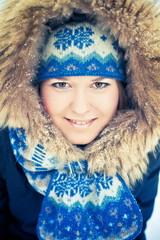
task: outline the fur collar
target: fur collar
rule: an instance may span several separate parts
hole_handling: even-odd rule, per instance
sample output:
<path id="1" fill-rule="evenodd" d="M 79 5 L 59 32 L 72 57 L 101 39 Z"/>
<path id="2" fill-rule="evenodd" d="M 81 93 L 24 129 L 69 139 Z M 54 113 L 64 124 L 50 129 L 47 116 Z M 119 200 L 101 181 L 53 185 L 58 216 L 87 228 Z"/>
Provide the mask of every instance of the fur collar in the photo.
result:
<path id="1" fill-rule="evenodd" d="M 128 185 L 135 183 L 136 179 L 141 179 L 147 168 L 148 159 L 147 153 L 154 150 L 160 136 L 160 44 L 160 16 L 157 8 L 153 4 L 146 0 L 94 0 L 26 0 L 6 0 L 6 6 L 0 16 L 0 115 L 1 127 L 20 127 L 24 128 L 28 136 L 30 142 L 38 141 L 42 140 L 44 147 L 48 147 L 59 160 L 77 161 L 79 159 L 88 159 L 89 167 L 90 171 L 105 171 L 109 175 L 120 174 Z M 86 147 L 84 151 L 81 150 L 69 143 L 56 128 L 51 123 L 50 118 L 43 113 L 43 109 L 39 100 L 38 91 L 31 83 L 36 74 L 36 67 L 39 61 L 41 53 L 41 47 L 44 42 L 46 34 L 49 29 L 48 23 L 53 24 L 61 23 L 70 19 L 74 11 L 84 13 L 93 19 L 105 30 L 109 30 L 119 42 L 120 47 L 124 49 L 127 68 L 127 94 L 129 105 L 129 109 L 118 113 L 106 128 L 101 133 L 96 140 Z"/>

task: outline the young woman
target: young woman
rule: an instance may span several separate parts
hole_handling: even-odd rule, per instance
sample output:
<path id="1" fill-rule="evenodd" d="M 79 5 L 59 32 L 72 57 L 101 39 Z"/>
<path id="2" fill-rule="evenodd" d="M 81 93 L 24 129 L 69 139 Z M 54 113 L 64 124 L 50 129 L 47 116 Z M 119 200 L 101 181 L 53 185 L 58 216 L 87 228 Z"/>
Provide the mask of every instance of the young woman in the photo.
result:
<path id="1" fill-rule="evenodd" d="M 159 69 L 159 45 L 160 35 L 158 29 L 159 17 L 154 6 L 146 1 L 80 1 L 66 1 L 62 0 L 55 2 L 49 1 L 30 1 L 18 0 L 13 3 L 8 0 L 1 16 L 1 49 L 0 60 L 1 64 L 0 81 L 0 120 L 2 128 L 0 134 L 0 238 L 25 239 L 128 239 L 145 239 L 144 230 L 153 210 L 154 200 L 157 192 L 158 176 L 160 166 L 158 141 L 159 137 Z"/>

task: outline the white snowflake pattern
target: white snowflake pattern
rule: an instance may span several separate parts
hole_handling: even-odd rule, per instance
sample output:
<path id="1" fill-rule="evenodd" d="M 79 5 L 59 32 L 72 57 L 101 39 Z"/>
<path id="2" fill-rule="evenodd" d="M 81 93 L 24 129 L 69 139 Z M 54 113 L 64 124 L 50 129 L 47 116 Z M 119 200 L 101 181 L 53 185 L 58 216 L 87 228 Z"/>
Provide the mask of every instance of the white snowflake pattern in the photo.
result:
<path id="1" fill-rule="evenodd" d="M 78 69 L 77 67 L 72 64 L 71 64 L 67 66 L 66 69 L 68 71 L 74 71 Z"/>
<path id="2" fill-rule="evenodd" d="M 94 64 L 92 64 L 86 68 L 88 68 L 88 70 L 93 71 L 94 70 L 98 70 L 100 68 L 98 67 Z"/>

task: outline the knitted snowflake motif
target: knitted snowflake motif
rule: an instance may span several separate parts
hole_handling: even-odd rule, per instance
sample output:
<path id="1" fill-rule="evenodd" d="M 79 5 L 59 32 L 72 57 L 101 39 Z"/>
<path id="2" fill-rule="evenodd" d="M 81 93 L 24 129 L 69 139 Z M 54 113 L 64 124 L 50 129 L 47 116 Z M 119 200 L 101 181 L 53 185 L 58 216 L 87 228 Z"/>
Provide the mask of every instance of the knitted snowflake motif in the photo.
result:
<path id="1" fill-rule="evenodd" d="M 72 44 L 79 49 L 83 49 L 84 45 L 86 47 L 92 46 L 91 45 L 95 42 L 89 37 L 92 36 L 94 33 L 91 28 L 87 27 L 81 27 L 83 26 L 76 28 L 74 32 L 73 31 L 71 28 L 67 28 L 67 27 L 63 30 L 58 31 L 54 36 L 58 39 L 54 44 L 55 47 L 59 50 L 62 48 L 63 51 L 67 50 Z"/>
<path id="2" fill-rule="evenodd" d="M 97 184 L 96 185 L 97 190 L 102 191 L 101 190 L 102 188 L 108 190 L 106 189 L 110 189 L 113 183 L 113 178 L 108 176 L 107 175 L 105 180 L 103 180 L 105 179 L 100 177 L 100 173 L 97 173 L 96 175 L 98 178 L 99 179 Z M 98 195 L 98 191 L 97 192 Z"/>
<path id="3" fill-rule="evenodd" d="M 88 175 L 84 175 L 76 173 L 75 173 L 72 175 L 64 174 L 66 173 L 60 174 L 58 171 L 54 176 L 53 183 L 52 181 L 52 186 L 57 197 L 62 197 L 64 193 L 71 197 L 75 196 L 78 192 L 82 198 L 87 196 L 93 191 L 90 189 L 90 185 L 93 184 L 93 179 Z M 67 181 L 67 185 L 66 183 Z"/>
<path id="4" fill-rule="evenodd" d="M 69 28 L 65 28 L 64 30 L 61 30 L 57 32 L 54 36 L 58 39 L 54 44 L 54 45 L 59 51 L 61 48 L 62 45 L 62 50 L 64 51 L 70 47 L 73 40 L 73 30 Z"/>
<path id="5" fill-rule="evenodd" d="M 80 49 L 83 49 L 84 44 L 86 48 L 87 47 L 91 46 L 94 42 L 90 37 L 90 35 L 91 37 L 94 33 L 91 28 L 87 27 L 86 26 L 86 31 L 84 27 L 80 27 L 76 29 L 75 28 L 74 42 L 74 46 L 75 46 Z"/>
<path id="6" fill-rule="evenodd" d="M 108 38 L 104 35 L 103 35 L 99 38 L 103 40 L 101 41 L 104 41 L 104 43 L 107 39 Z"/>

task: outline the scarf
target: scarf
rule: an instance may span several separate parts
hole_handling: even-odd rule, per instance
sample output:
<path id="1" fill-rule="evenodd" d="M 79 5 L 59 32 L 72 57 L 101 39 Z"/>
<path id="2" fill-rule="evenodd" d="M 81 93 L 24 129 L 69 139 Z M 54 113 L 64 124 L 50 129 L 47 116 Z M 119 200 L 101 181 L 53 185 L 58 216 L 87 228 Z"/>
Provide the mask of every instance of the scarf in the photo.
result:
<path id="1" fill-rule="evenodd" d="M 123 180 L 120 176 L 107 176 L 103 173 L 96 172 L 92 174 L 87 171 L 87 161 L 81 161 L 68 164 L 67 161 L 62 163 L 57 161 L 56 157 L 52 156 L 39 144 L 37 144 L 31 148 L 27 148 L 27 138 L 23 129 L 10 129 L 10 140 L 16 160 L 21 165 L 26 176 L 29 182 L 36 191 L 44 195 L 44 199 L 42 203 L 41 209 L 38 220 L 37 229 L 37 235 L 40 240 L 56 239 L 61 240 L 104 240 L 112 239 L 117 240 L 128 240 L 135 239 L 141 231 L 142 227 L 142 216 L 139 208 L 133 196 Z"/>

